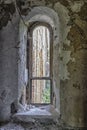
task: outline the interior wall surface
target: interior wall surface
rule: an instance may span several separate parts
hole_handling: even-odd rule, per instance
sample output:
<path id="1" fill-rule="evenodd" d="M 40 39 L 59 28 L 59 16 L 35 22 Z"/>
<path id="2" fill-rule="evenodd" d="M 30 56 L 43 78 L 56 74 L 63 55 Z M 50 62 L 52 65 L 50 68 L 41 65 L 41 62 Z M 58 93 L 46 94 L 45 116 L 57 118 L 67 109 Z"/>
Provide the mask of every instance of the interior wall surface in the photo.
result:
<path id="1" fill-rule="evenodd" d="M 53 27 L 54 29 L 56 33 L 54 35 L 55 46 L 54 47 L 55 51 L 54 66 L 54 85 L 57 89 L 56 93 L 59 92 L 58 88 L 60 85 L 60 97 L 60 101 L 56 100 L 58 101 L 56 105 L 60 104 L 60 108 L 61 120 L 66 126 L 75 127 L 86 127 L 87 125 L 87 109 L 86 111 L 87 105 L 87 71 L 87 10 L 87 1 L 85 0 L 64 0 L 66 1 L 60 0 L 41 0 L 43 1 L 38 0 L 34 1 L 35 0 L 28 0 L 21 2 L 20 0 L 17 4 L 20 10 L 22 17 L 26 21 L 35 21 L 38 17 L 39 21 L 44 20 L 44 21 L 48 20 L 49 23 L 53 26 L 53 22 L 54 22 L 56 27 Z M 18 46 L 16 46 L 18 41 L 18 33 L 19 29 L 18 24 L 19 22 L 18 17 L 22 20 L 20 16 L 21 15 L 17 15 L 18 11 L 13 10 L 13 12 L 11 12 L 11 10 L 4 11 L 6 10 L 3 9 L 10 6 L 11 3 L 13 5 L 11 1 L 7 0 L 7 1 L 3 3 L 7 6 L 5 7 L 3 8 L 3 5 L 0 7 L 4 10 L 1 12 L 7 12 L 7 17 L 1 17 L 4 15 L 1 13 L 0 19 L 2 18 L 4 19 L 0 20 L 4 22 L 0 23 L 0 49 L 1 47 L 0 56 L 0 109 L 1 113 L 0 116 L 0 120 L 4 120 L 9 118 L 10 114 L 10 106 L 12 102 L 16 99 L 17 99 L 20 94 L 20 90 L 18 86 L 19 82 L 20 81 L 16 81 L 19 79 L 18 72 L 19 71 L 17 66 L 18 64 Z M 56 16 L 60 20 L 56 22 L 57 18 L 55 21 L 54 15 L 52 12 L 56 12 Z M 48 14 L 47 11 L 47 7 L 54 10 Z M 43 14 L 42 11 L 45 6 L 45 9 Z M 12 45 L 13 49 L 8 49 Z M 39 13 L 41 15 L 35 15 Z M 27 14 L 31 14 L 30 16 Z M 10 16 L 12 16 L 9 20 Z M 59 32 L 57 31 L 59 28 Z M 19 92 L 19 94 L 16 93 Z M 14 15 L 13 14 L 15 11 Z"/>

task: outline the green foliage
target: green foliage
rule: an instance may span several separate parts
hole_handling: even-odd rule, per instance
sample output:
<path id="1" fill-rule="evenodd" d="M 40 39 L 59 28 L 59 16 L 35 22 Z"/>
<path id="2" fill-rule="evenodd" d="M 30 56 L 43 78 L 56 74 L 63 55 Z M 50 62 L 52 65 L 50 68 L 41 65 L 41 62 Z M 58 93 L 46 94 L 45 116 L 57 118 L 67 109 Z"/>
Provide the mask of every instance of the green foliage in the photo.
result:
<path id="1" fill-rule="evenodd" d="M 44 87 L 43 96 L 43 102 L 46 103 L 50 103 L 50 84 L 47 80 L 46 85 L 45 89 Z"/>

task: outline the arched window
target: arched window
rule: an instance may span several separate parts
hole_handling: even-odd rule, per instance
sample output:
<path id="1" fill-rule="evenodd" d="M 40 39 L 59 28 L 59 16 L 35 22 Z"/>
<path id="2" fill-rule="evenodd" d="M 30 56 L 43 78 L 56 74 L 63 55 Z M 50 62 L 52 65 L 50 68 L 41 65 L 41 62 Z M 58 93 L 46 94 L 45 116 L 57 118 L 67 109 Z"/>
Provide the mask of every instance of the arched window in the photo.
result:
<path id="1" fill-rule="evenodd" d="M 29 28 L 28 34 L 29 38 L 28 45 L 28 66 L 29 74 L 28 72 L 29 82 L 29 103 L 34 104 L 52 104 L 52 72 L 52 66 L 53 62 L 52 53 L 52 30 L 49 24 L 43 23 L 37 23 L 39 22 L 32 24 Z"/>
<path id="2" fill-rule="evenodd" d="M 18 64 L 18 102 L 25 106 L 26 106 L 27 103 L 27 106 L 31 107 L 33 106 L 28 104 L 32 104 L 41 104 L 52 104 L 58 111 L 60 114 L 60 80 L 61 76 L 60 57 L 61 51 L 59 46 L 61 46 L 60 38 L 61 39 L 60 33 L 60 29 L 59 24 L 60 26 L 59 19 L 57 13 L 53 10 L 47 7 L 43 7 L 41 6 L 39 7 L 34 7 L 28 15 L 24 18 L 24 22 L 21 19 L 20 23 L 19 36 L 20 40 L 19 57 L 20 58 Z M 48 42 L 49 43 L 44 42 L 46 41 L 46 37 Z M 45 53 L 46 55 L 47 53 L 47 59 L 46 57 Z M 45 60 L 43 60 L 44 58 L 45 55 Z M 42 31 L 45 30 L 47 31 Z M 41 38 L 40 36 L 41 33 Z M 38 36 L 39 38 L 36 37 Z M 37 40 L 37 45 L 36 43 Z M 48 47 L 45 46 L 47 45 Z M 49 89 L 44 89 L 47 88 Z M 43 30 L 42 28 L 43 26 Z"/>

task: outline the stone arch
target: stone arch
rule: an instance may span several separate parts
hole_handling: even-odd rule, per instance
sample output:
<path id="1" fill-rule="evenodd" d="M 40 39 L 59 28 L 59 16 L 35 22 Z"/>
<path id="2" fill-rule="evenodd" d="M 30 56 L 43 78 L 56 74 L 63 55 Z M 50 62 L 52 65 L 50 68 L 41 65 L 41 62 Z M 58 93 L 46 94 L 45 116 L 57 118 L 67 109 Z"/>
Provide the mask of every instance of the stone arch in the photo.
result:
<path id="1" fill-rule="evenodd" d="M 26 55 L 27 45 L 27 32 L 30 24 L 36 22 L 43 22 L 48 24 L 52 27 L 53 35 L 53 86 L 56 99 L 55 98 L 56 102 L 55 106 L 58 112 L 60 113 L 60 87 L 59 70 L 59 61 L 58 57 L 59 53 L 58 49 L 59 50 L 58 46 L 60 38 L 59 19 L 57 14 L 54 10 L 47 7 L 37 6 L 39 7 L 34 7 L 29 14 L 25 17 L 23 17 L 23 22 L 21 19 L 20 23 L 19 34 L 20 43 L 19 56 L 20 60 L 18 66 L 18 82 L 19 94 L 18 101 L 21 97 L 23 93 L 24 95 L 23 91 L 26 86 L 28 77 L 27 78 L 28 74 L 28 72 L 26 68 L 26 62 L 27 64 L 26 58 L 25 58 L 27 54 Z M 25 99 L 23 99 L 23 104 L 25 104 Z M 56 47 L 57 45 L 57 49 Z"/>

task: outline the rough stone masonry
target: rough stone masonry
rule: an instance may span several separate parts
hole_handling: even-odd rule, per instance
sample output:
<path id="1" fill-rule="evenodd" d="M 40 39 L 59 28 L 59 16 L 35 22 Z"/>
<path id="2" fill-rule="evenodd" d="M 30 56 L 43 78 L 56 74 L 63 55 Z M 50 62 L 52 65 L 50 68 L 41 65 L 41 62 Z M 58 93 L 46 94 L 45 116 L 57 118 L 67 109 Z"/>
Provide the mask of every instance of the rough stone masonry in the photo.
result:
<path id="1" fill-rule="evenodd" d="M 11 129 L 18 130 L 26 129 L 26 130 L 30 129 L 35 130 L 44 130 L 48 129 L 50 130 L 54 130 L 65 129 L 63 130 L 71 129 L 76 130 L 80 129 L 87 128 L 87 0 L 25 0 L 1 0 L 0 3 L 0 122 L 3 122 L 0 129 L 3 130 Z M 14 122 L 6 124 L 3 124 L 7 121 L 12 121 L 11 116 L 12 116 L 11 109 L 11 104 L 16 102 L 18 100 L 19 92 L 20 91 L 17 91 L 22 89 L 18 87 L 18 64 L 20 61 L 19 54 L 18 56 L 18 51 L 20 47 L 20 43 L 18 35 L 19 35 L 19 27 L 20 19 L 23 20 L 23 18 L 27 16 L 29 12 L 36 7 L 41 7 L 39 6 L 49 8 L 53 10 L 57 13 L 59 20 L 60 26 L 59 24 L 60 32 L 60 39 L 56 45 L 54 47 L 56 56 L 54 62 L 54 66 L 56 66 L 54 70 L 55 76 L 54 78 L 56 83 L 56 87 L 60 89 L 60 121 L 61 123 L 52 122 L 48 121 L 47 124 L 42 122 L 42 125 L 40 122 L 36 121 L 36 123 L 32 124 L 20 123 L 19 125 L 19 122 L 15 124 Z M 58 69 L 58 74 L 57 72 Z M 23 86 L 23 81 L 22 84 Z"/>

